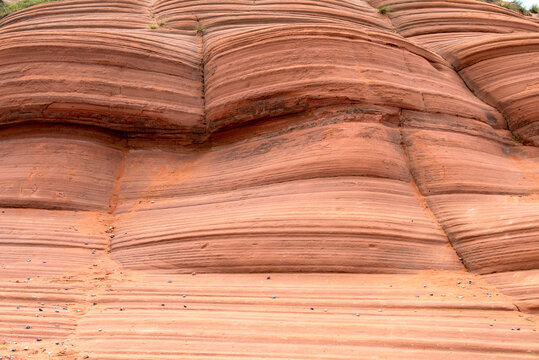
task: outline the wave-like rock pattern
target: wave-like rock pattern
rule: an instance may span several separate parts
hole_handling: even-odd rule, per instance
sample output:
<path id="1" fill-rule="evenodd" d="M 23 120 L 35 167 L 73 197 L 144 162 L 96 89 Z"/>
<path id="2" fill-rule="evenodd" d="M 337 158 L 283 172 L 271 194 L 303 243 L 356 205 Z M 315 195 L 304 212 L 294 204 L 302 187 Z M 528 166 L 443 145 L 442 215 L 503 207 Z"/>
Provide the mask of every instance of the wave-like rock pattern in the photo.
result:
<path id="1" fill-rule="evenodd" d="M 234 144 L 218 146 L 203 154 L 193 155 L 143 151 L 133 151 L 128 156 L 118 209 L 117 234 L 111 243 L 112 256 L 123 265 L 132 268 L 158 268 L 186 272 L 239 272 L 243 271 L 304 272 L 388 272 L 435 268 L 440 269 L 459 269 L 460 265 L 445 236 L 416 198 L 400 148 L 400 134 L 396 128 L 374 123 L 343 123 L 306 128 Z"/>
<path id="2" fill-rule="evenodd" d="M 149 30 L 124 30 L 112 31 L 104 29 L 99 31 L 63 30 L 24 31 L 0 33 L 0 125 L 32 122 L 49 123 L 71 123 L 97 126 L 104 128 L 139 133 L 170 133 L 195 137 L 205 131 L 200 64 L 200 47 L 195 36 L 153 32 Z"/>
<path id="3" fill-rule="evenodd" d="M 24 10 L 13 13 L 6 17 L 0 19 L 0 33 L 40 30 L 78 30 L 83 29 L 87 31 L 107 29 L 128 29 L 137 30 L 144 29 L 151 24 L 151 15 L 148 11 L 148 2 L 143 0 L 102 1 L 96 0 L 71 0 L 67 1 L 58 1 L 32 6 Z"/>
<path id="4" fill-rule="evenodd" d="M 417 43 L 425 46 L 441 55 L 450 62 L 477 96 L 500 111 L 507 120 L 509 127 L 516 137 L 536 146 L 539 145 L 539 108 L 537 83 L 539 83 L 539 24 L 525 17 L 495 5 L 469 0 L 464 1 L 405 1 L 401 2 L 375 1 L 370 2 L 376 6 L 386 4 L 389 8 L 388 16 L 399 33 Z"/>
<path id="5" fill-rule="evenodd" d="M 355 359 L 379 357 L 406 359 L 537 359 L 537 317 L 515 311 L 537 312 L 539 152 L 532 145 L 537 139 L 535 57 L 537 23 L 493 5 L 470 1 L 390 3 L 388 18 L 363 1 L 208 1 L 68 0 L 35 6 L 0 19 L 0 206 L 0 296 L 0 355 L 25 356 L 37 350 L 36 358 L 162 359 L 293 358 Z M 298 272 L 391 273 L 387 275 L 302 274 Z"/>
<path id="6" fill-rule="evenodd" d="M 539 210 L 537 199 L 539 188 L 539 151 L 536 147 L 523 146 L 513 140 L 510 134 L 505 130 L 488 129 L 488 125 L 467 119 L 428 115 L 411 112 L 403 112 L 402 132 L 404 144 L 414 178 L 421 193 L 426 196 L 426 201 L 469 270 L 484 273 L 533 269 L 539 267 L 539 253 L 537 249 Z"/>
<path id="7" fill-rule="evenodd" d="M 211 129 L 238 125 L 246 122 L 302 112 L 314 108 L 337 104 L 350 104 L 350 112 L 355 108 L 367 109 L 383 106 L 438 113 L 448 113 L 480 120 L 497 127 L 503 126 L 504 121 L 494 109 L 475 98 L 455 73 L 441 58 L 390 33 L 355 29 L 342 29 L 331 26 L 285 26 L 246 32 L 232 35 L 212 36 L 207 39 L 205 50 L 206 118 Z"/>
<path id="8" fill-rule="evenodd" d="M 195 31 L 211 34 L 215 32 L 242 32 L 279 25 L 318 24 L 332 24 L 337 25 L 341 28 L 359 27 L 380 29 L 391 31 L 389 24 L 366 2 L 362 0 L 349 1 L 327 0 L 306 0 L 299 2 L 284 0 L 263 0 L 254 1 L 250 0 L 220 1 L 202 1 L 198 0 L 190 1 L 158 0 L 153 4 L 152 8 L 157 17 L 165 21 L 168 27 L 188 33 Z"/>
<path id="9" fill-rule="evenodd" d="M 423 35 L 438 35 L 445 36 L 447 40 L 452 36 L 464 33 L 495 33 L 499 34 L 517 32 L 536 32 L 539 26 L 528 18 L 500 6 L 481 1 L 465 0 L 434 1 L 430 0 L 406 0 L 402 1 L 386 0 L 368 0 L 373 7 L 386 6 L 388 10 L 387 14 L 396 31 L 406 37 L 415 37 Z"/>
<path id="10" fill-rule="evenodd" d="M 405 111 L 402 115 L 404 142 L 406 151 L 412 165 L 415 180 L 422 194 L 428 195 L 470 193 L 487 194 L 501 194 L 530 195 L 539 193 L 539 148 L 522 146 L 514 140 L 508 130 L 497 130 L 477 121 L 453 116 L 444 116 Z"/>

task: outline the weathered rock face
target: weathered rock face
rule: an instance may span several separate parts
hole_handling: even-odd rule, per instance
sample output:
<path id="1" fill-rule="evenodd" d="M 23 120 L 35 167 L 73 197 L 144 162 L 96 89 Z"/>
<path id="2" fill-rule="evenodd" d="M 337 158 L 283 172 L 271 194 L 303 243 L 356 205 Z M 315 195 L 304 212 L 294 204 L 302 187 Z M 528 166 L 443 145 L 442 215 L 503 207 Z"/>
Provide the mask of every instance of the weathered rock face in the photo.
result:
<path id="1" fill-rule="evenodd" d="M 0 335 L 13 342 L 45 337 L 47 347 L 66 337 L 76 338 L 73 353 L 55 347 L 51 356 L 80 357 L 88 353 L 99 359 L 166 358 L 366 358 L 379 357 L 416 359 L 451 358 L 456 348 L 460 358 L 531 359 L 539 353 L 534 315 L 522 320 L 514 309 L 536 312 L 539 308 L 539 23 L 494 5 L 469 0 L 388 2 L 355 0 L 269 1 L 104 1 L 66 0 L 33 6 L 0 19 L 0 280 L 7 293 L 0 301 Z M 32 319 L 36 305 L 32 295 L 63 311 Z M 139 340 L 151 333 L 160 349 Z M 107 338 L 95 333 L 110 324 Z M 387 17 L 375 9 L 388 4 Z M 11 344 L 0 344 L 0 351 L 11 351 Z M 12 314 L 18 303 L 24 311 Z"/>

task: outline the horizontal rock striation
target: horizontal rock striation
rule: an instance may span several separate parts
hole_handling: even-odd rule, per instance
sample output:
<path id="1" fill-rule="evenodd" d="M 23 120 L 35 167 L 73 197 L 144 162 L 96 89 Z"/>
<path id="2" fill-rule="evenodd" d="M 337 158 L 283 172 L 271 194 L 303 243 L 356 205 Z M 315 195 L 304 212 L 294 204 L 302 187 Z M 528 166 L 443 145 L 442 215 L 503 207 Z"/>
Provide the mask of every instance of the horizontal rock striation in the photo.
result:
<path id="1" fill-rule="evenodd" d="M 426 359 L 455 357 L 466 359 L 490 359 L 494 355 L 498 359 L 533 359 L 539 350 L 534 323 L 519 315 L 509 301 L 484 280 L 464 272 L 446 272 L 439 274 L 430 272 L 413 275 L 273 274 L 269 280 L 263 275 L 236 274 L 232 275 L 128 276 L 120 283 L 112 283 L 93 290 L 95 297 L 89 297 L 87 307 L 78 303 L 81 289 L 75 286 L 66 292 L 35 283 L 33 294 L 25 291 L 25 284 L 9 284 L 6 305 L 21 304 L 16 317 L 3 317 L 0 332 L 6 340 L 18 339 L 17 344 L 0 347 L 0 351 L 14 348 L 21 353 L 26 345 L 32 351 L 46 347 L 51 356 L 73 356 L 106 359 L 131 359 L 216 358 L 225 359 L 250 358 L 273 359 L 279 358 L 310 359 L 367 359 L 379 356 L 402 359 Z M 44 310 L 37 318 L 29 314 L 39 306 Z M 52 304 L 58 304 L 63 320 L 59 320 Z M 76 328 L 66 320 L 68 313 L 76 319 Z M 31 295 L 39 295 L 44 305 L 32 299 Z M 464 287 L 455 283 L 457 279 L 467 283 Z M 3 328 L 14 335 L 4 336 Z M 41 336 L 43 341 L 36 343 L 35 336 Z M 54 344 L 61 340 L 67 347 Z M 28 323 L 32 329 L 24 329 Z"/>
<path id="2" fill-rule="evenodd" d="M 497 6 L 472 0 L 438 1 L 256 0 L 212 1 L 66 0 L 33 6 L 0 18 L 0 287 L 0 356 L 34 355 L 38 358 L 161 359 L 235 359 L 239 358 L 356 359 L 377 357 L 407 359 L 535 359 L 539 353 L 537 332 L 539 248 L 538 50 L 538 23 Z"/>
<path id="3" fill-rule="evenodd" d="M 182 272 L 301 271 L 387 272 L 434 268 L 457 270 L 460 266 L 444 235 L 417 201 L 400 148 L 400 136 L 397 129 L 378 124 L 353 122 L 313 127 L 217 146 L 203 154 L 181 154 L 133 150 L 127 157 L 125 174 L 120 191 L 117 224 L 118 235 L 112 240 L 111 248 L 114 258 L 127 267 L 173 269 Z M 219 255 L 230 252 L 225 258 Z"/>

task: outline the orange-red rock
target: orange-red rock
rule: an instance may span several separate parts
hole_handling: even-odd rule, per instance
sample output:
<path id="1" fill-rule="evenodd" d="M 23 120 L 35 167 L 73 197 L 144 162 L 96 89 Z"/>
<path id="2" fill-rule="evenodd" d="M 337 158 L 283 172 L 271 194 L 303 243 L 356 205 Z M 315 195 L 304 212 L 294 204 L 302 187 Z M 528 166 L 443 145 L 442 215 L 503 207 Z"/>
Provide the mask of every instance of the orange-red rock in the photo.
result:
<path id="1" fill-rule="evenodd" d="M 497 108 L 506 119 L 510 130 L 519 138 L 536 146 L 539 144 L 539 108 L 537 84 L 539 80 L 539 24 L 526 17 L 496 5 L 470 0 L 448 1 L 412 1 L 392 2 L 372 0 L 372 4 L 376 6 L 386 4 L 389 10 L 388 15 L 399 33 L 417 43 L 423 45 L 443 56 L 456 70 L 469 87 L 480 99 Z"/>
<path id="2" fill-rule="evenodd" d="M 239 359 L 536 359 L 539 354 L 537 328 L 539 301 L 539 163 L 537 22 L 495 5 L 470 0 L 397 2 L 336 0 L 312 1 L 251 0 L 217 1 L 64 0 L 33 6 L 0 19 L 0 318 L 0 357 L 47 359 Z M 388 4 L 388 14 L 380 14 L 376 8 Z"/>

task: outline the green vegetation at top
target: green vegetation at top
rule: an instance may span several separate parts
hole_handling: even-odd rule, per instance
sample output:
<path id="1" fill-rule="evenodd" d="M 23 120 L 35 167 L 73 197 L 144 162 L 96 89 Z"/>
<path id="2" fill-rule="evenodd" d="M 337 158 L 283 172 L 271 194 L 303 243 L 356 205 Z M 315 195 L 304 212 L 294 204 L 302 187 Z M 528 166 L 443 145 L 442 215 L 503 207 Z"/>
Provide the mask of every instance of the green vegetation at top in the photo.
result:
<path id="1" fill-rule="evenodd" d="M 58 1 L 56 0 L 24 0 L 10 4 L 6 5 L 0 0 L 0 18 L 2 18 L 11 13 L 16 11 L 21 10 L 30 6 L 42 3 L 53 1 Z"/>
<path id="2" fill-rule="evenodd" d="M 523 5 L 522 1 L 518 0 L 507 1 L 501 0 L 482 0 L 487 2 L 488 3 L 494 4 L 505 8 L 519 13 L 523 15 L 530 16 L 532 11 L 528 11 Z M 535 8 L 538 6 L 534 4 Z M 532 9 L 534 8 L 533 6 Z"/>

